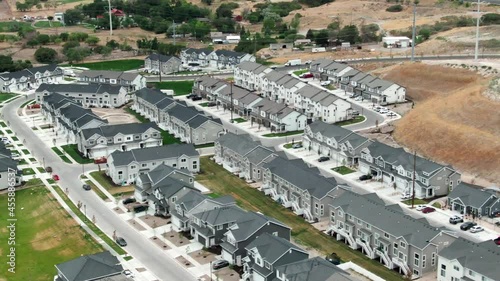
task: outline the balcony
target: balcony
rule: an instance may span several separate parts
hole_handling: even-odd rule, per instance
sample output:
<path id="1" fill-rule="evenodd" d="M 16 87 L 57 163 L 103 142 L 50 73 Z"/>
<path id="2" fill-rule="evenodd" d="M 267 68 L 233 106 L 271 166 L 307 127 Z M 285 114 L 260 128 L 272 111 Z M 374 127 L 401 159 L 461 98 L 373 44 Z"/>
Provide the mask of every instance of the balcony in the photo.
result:
<path id="1" fill-rule="evenodd" d="M 304 210 L 299 206 L 298 202 L 294 201 L 292 201 L 291 206 L 294 213 L 298 215 L 302 215 L 304 212 Z"/>
<path id="2" fill-rule="evenodd" d="M 279 200 L 280 200 L 282 205 L 286 208 L 290 208 L 292 206 L 292 202 L 288 200 L 288 199 L 285 194 L 279 194 Z"/>
<path id="3" fill-rule="evenodd" d="M 410 271 L 410 269 L 406 263 L 402 260 L 396 257 L 393 257 L 392 259 L 392 263 L 398 266 L 402 271 L 405 276 L 407 276 Z"/>
<path id="4" fill-rule="evenodd" d="M 223 168 L 230 172 L 231 173 L 235 173 L 240 172 L 240 171 L 239 167 L 238 167 L 232 163 L 223 163 Z"/>
<path id="5" fill-rule="evenodd" d="M 370 259 L 374 259 L 375 257 L 373 249 L 371 247 L 368 242 L 363 240 L 359 238 L 356 238 L 356 243 L 362 247 L 365 252 L 365 253 Z"/>
<path id="6" fill-rule="evenodd" d="M 310 212 L 309 209 L 305 208 L 303 210 L 303 217 L 304 217 L 306 221 L 311 222 L 315 221 L 314 220 L 314 218 Z"/>
<path id="7" fill-rule="evenodd" d="M 333 231 L 337 233 L 337 236 L 339 236 L 339 235 L 345 238 L 345 239 L 348 243 L 352 249 L 357 249 L 358 247 L 351 234 L 347 233 L 344 228 L 339 228 L 335 225 L 331 227 Z M 339 239 L 341 238 L 337 237 L 337 240 L 341 240 Z"/>
<path id="8" fill-rule="evenodd" d="M 381 248 L 380 247 L 375 249 L 375 254 L 379 256 L 384 264 L 384 265 L 390 269 L 393 269 L 394 267 L 394 266 L 391 260 L 388 256 L 386 252 Z"/>

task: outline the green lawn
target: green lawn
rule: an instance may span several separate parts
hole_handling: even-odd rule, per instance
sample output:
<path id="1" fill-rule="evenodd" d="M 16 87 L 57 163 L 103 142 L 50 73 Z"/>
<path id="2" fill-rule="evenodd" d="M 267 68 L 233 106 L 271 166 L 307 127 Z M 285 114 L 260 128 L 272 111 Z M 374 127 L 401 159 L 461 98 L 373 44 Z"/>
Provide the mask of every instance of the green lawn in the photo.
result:
<path id="1" fill-rule="evenodd" d="M 168 81 L 164 82 L 156 82 L 152 84 L 158 89 L 166 89 L 173 90 L 175 96 L 179 96 L 186 95 L 190 94 L 192 92 L 192 88 L 194 84 L 194 81 Z"/>
<path id="2" fill-rule="evenodd" d="M 183 75 L 192 74 L 196 74 L 201 75 L 199 74 L 204 74 L 204 72 L 198 71 L 181 71 L 173 73 L 175 75 Z"/>
<path id="3" fill-rule="evenodd" d="M 180 139 L 176 138 L 171 134 L 166 131 L 160 129 L 163 143 L 163 145 L 179 143 L 182 143 Z M 151 121 L 133 110 L 129 107 L 124 108 L 128 113 L 132 115 L 142 123 L 151 122 Z"/>
<path id="4" fill-rule="evenodd" d="M 337 167 L 330 169 L 342 175 L 350 174 L 351 173 L 355 172 L 355 171 L 345 166 L 341 166 Z"/>
<path id="5" fill-rule="evenodd" d="M 23 159 L 22 159 L 18 162 L 18 165 L 24 165 L 29 163 L 25 160 Z"/>
<path id="6" fill-rule="evenodd" d="M 93 181 L 88 180 L 84 183 L 87 184 L 92 187 L 91 188 L 100 198 L 104 200 L 109 198 L 92 182 Z"/>
<path id="7" fill-rule="evenodd" d="M 48 21 L 38 21 L 33 25 L 37 28 L 40 28 L 61 27 L 63 26 L 61 22 L 57 21 L 53 21 L 51 22 L 47 20 Z"/>
<path id="8" fill-rule="evenodd" d="M 302 134 L 303 132 L 303 130 L 299 130 L 297 131 L 293 131 L 281 133 L 273 133 L 262 135 L 265 137 L 281 137 L 295 135 Z"/>
<path id="9" fill-rule="evenodd" d="M 7 127 L 6 123 L 4 122 L 0 122 L 0 126 L 3 127 Z"/>
<path id="10" fill-rule="evenodd" d="M 195 148 L 201 148 L 214 147 L 215 144 L 213 143 L 207 143 L 205 144 L 195 145 Z"/>
<path id="11" fill-rule="evenodd" d="M 33 29 L 31 26 L 31 24 L 27 22 L 7 21 L 5 22 L 0 22 L 0 32 L 17 32 L 22 29 L 23 30 L 28 31 L 32 31 Z"/>
<path id="12" fill-rule="evenodd" d="M 89 68 L 91 70 L 101 70 L 124 71 L 136 69 L 143 67 L 144 60 L 134 59 L 129 59 L 125 60 L 117 60 L 97 62 L 88 63 L 72 64 L 72 66 L 83 67 Z"/>
<path id="13" fill-rule="evenodd" d="M 421 199 L 415 198 L 414 201 L 414 205 L 424 205 L 428 203 L 427 201 Z M 412 199 L 407 199 L 409 200 L 407 200 L 401 202 L 407 205 L 410 205 L 411 207 L 412 203 Z"/>
<path id="14" fill-rule="evenodd" d="M 30 153 L 31 152 L 27 149 L 22 149 L 22 151 L 25 155 L 29 155 Z"/>
<path id="15" fill-rule="evenodd" d="M 114 249 L 118 254 L 122 255 L 126 254 L 126 251 L 122 249 L 119 245 L 114 242 L 114 240 L 101 231 L 92 221 L 87 219 L 84 214 L 76 206 L 66 195 L 59 186 L 55 186 L 54 188 L 59 195 L 66 203 L 70 208 L 81 220 L 85 222 L 90 229 L 96 234 L 106 243 Z"/>
<path id="16" fill-rule="evenodd" d="M 304 73 L 308 73 L 310 71 L 307 69 L 301 69 L 303 70 L 298 70 L 293 72 L 294 74 L 298 76 Z"/>
<path id="17" fill-rule="evenodd" d="M 14 136 L 15 137 L 12 137 L 13 142 L 14 141 L 18 141 L 19 139 L 18 138 Z"/>
<path id="18" fill-rule="evenodd" d="M 232 120 L 236 123 L 241 123 L 249 121 L 245 119 L 240 117 L 241 118 L 236 118 Z"/>
<path id="19" fill-rule="evenodd" d="M 69 144 L 71 145 L 66 145 L 60 147 L 70 156 L 70 157 L 78 163 L 81 164 L 85 164 L 94 163 L 92 159 L 87 158 L 83 157 L 79 151 L 78 152 L 77 145 L 75 144 Z"/>
<path id="20" fill-rule="evenodd" d="M 403 280 L 402 276 L 397 273 L 386 268 L 380 262 L 370 259 L 360 252 L 350 249 L 345 243 L 337 242 L 334 238 L 327 235 L 316 229 L 302 218 L 277 203 L 256 189 L 248 186 L 245 181 L 233 175 L 209 159 L 209 157 L 202 157 L 201 162 L 202 172 L 197 176 L 196 180 L 207 187 L 213 192 L 222 196 L 227 195 L 233 196 L 237 202 L 242 208 L 253 211 L 259 211 L 280 221 L 292 228 L 292 235 L 295 241 L 300 244 L 305 248 L 313 248 L 324 254 L 335 252 L 344 261 L 351 261 L 386 280 Z"/>
<path id="21" fill-rule="evenodd" d="M 334 124 L 338 126 L 343 126 L 350 125 L 362 122 L 366 119 L 364 116 L 357 116 L 354 118 L 349 120 L 341 121 Z"/>
<path id="22" fill-rule="evenodd" d="M 46 172 L 44 168 L 40 167 L 37 167 L 37 170 L 41 173 L 45 173 Z"/>
<path id="23" fill-rule="evenodd" d="M 10 130 L 5 130 L 5 133 L 10 134 L 14 133 Z"/>
<path id="24" fill-rule="evenodd" d="M 24 168 L 26 169 L 22 169 L 22 174 L 25 175 L 34 175 L 35 173 L 35 171 L 31 168 Z"/>
<path id="25" fill-rule="evenodd" d="M 16 191 L 16 204 L 17 208 L 15 213 L 16 223 L 16 274 L 7 273 L 8 266 L 6 262 L 0 263 L 3 280 L 24 280 L 41 281 L 52 280 L 57 273 L 54 265 L 65 262 L 83 255 L 91 254 L 103 251 L 102 247 L 89 236 L 61 207 L 46 188 L 42 186 Z M 11 246 L 7 244 L 7 236 L 8 212 L 2 211 L 0 215 L 0 239 L 5 242 L 0 244 L 0 252 L 2 252 L 2 260 L 7 261 L 6 256 Z M 0 197 L 0 205 L 6 208 L 8 197 L 4 193 Z"/>
<path id="26" fill-rule="evenodd" d="M 288 149 L 293 148 L 291 147 L 295 144 L 302 144 L 302 142 L 295 142 L 292 144 L 293 143 L 288 143 L 283 145 L 284 148 Z"/>
<path id="27" fill-rule="evenodd" d="M 135 188 L 136 187 L 132 185 L 124 186 L 120 186 L 113 183 L 110 178 L 106 175 L 104 171 L 95 171 L 90 173 L 90 175 L 110 193 L 113 195 L 120 195 L 124 193 L 134 192 Z"/>

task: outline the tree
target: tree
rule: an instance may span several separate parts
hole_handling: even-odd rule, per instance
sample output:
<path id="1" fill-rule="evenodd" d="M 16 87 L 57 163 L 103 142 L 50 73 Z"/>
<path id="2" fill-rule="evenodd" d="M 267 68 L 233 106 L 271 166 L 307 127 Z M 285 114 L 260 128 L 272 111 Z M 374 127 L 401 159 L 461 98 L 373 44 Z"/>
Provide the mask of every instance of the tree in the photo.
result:
<path id="1" fill-rule="evenodd" d="M 345 42 L 349 42 L 352 44 L 356 44 L 354 43 L 360 42 L 360 38 L 358 28 L 354 25 L 347 25 L 342 28 L 339 33 L 338 38 L 340 40 Z"/>
<path id="2" fill-rule="evenodd" d="M 46 18 L 50 21 L 51 21 L 55 18 L 53 16 L 49 16 Z"/>
<path id="3" fill-rule="evenodd" d="M 91 53 L 90 49 L 83 47 L 77 47 L 69 49 L 68 49 L 65 55 L 70 63 L 82 61 L 85 57 L 89 56 Z"/>
<path id="4" fill-rule="evenodd" d="M 318 33 L 315 37 L 315 41 L 317 45 L 319 45 L 325 47 L 329 45 L 329 33 L 327 29 L 323 29 L 318 32 Z"/>
<path id="5" fill-rule="evenodd" d="M 301 15 L 298 13 L 296 14 L 295 14 L 293 19 L 291 21 L 290 26 L 292 29 L 296 29 L 297 30 L 299 28 Z"/>
<path id="6" fill-rule="evenodd" d="M 369 24 L 367 25 L 362 25 L 361 28 L 361 41 L 364 42 L 378 42 L 379 37 L 377 32 L 379 31 L 379 26 L 376 24 Z"/>
<path id="7" fill-rule="evenodd" d="M 16 2 L 16 9 L 19 11 L 27 11 L 31 9 L 32 5 L 31 5 L 27 3 Z"/>
<path id="8" fill-rule="evenodd" d="M 80 22 L 84 19 L 84 17 L 81 11 L 76 9 L 67 9 L 64 14 L 64 18 L 65 24 L 70 26 L 78 24 Z"/>
<path id="9" fill-rule="evenodd" d="M 94 36 L 89 36 L 85 41 L 87 44 L 93 46 L 97 45 L 97 43 L 101 40 L 98 37 Z"/>
<path id="10" fill-rule="evenodd" d="M 64 32 L 59 35 L 59 36 L 61 40 L 65 42 L 68 41 L 69 37 L 69 33 L 65 32 Z"/>
<path id="11" fill-rule="evenodd" d="M 111 48 L 112 49 L 117 49 L 119 47 L 119 43 L 114 40 L 111 40 L 107 42 L 106 45 L 106 46 Z"/>
<path id="12" fill-rule="evenodd" d="M 43 7 L 41 3 L 37 3 L 39 4 L 36 4 L 36 8 L 39 10 L 41 10 Z"/>
<path id="13" fill-rule="evenodd" d="M 219 18 L 231 18 L 233 17 L 233 13 L 231 7 L 227 5 L 223 5 L 221 4 L 216 10 L 216 17 Z"/>
<path id="14" fill-rule="evenodd" d="M 32 48 L 40 43 L 35 39 L 37 38 L 35 38 L 28 40 L 26 43 L 26 45 Z"/>
<path id="15" fill-rule="evenodd" d="M 46 34 L 39 34 L 36 39 L 39 43 L 40 45 L 44 45 L 49 43 L 50 41 L 50 36 Z"/>
<path id="16" fill-rule="evenodd" d="M 418 34 L 420 35 L 418 36 L 421 36 L 423 41 L 428 40 L 431 35 L 431 31 L 428 29 L 421 29 Z"/>
<path id="17" fill-rule="evenodd" d="M 56 62 L 57 57 L 57 53 L 54 49 L 41 47 L 43 48 L 38 48 L 34 55 L 36 60 L 41 63 L 52 63 Z"/>
<path id="18" fill-rule="evenodd" d="M 306 35 L 306 38 L 312 40 L 310 41 L 315 41 L 315 35 L 313 30 L 311 29 L 309 29 Z"/>
<path id="19" fill-rule="evenodd" d="M 200 2 L 207 4 L 205 5 L 209 5 L 210 6 L 213 2 L 213 0 L 203 0 Z"/>

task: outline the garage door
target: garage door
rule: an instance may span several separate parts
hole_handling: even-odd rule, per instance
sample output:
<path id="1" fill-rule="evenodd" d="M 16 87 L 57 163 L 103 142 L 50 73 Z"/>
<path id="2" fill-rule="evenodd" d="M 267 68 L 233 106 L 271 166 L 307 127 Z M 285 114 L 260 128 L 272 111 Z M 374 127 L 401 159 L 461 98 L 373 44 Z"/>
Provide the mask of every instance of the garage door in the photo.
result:
<path id="1" fill-rule="evenodd" d="M 205 237 L 201 236 L 202 235 L 197 235 L 198 237 L 198 242 L 200 242 L 205 248 L 206 246 L 206 241 Z"/>

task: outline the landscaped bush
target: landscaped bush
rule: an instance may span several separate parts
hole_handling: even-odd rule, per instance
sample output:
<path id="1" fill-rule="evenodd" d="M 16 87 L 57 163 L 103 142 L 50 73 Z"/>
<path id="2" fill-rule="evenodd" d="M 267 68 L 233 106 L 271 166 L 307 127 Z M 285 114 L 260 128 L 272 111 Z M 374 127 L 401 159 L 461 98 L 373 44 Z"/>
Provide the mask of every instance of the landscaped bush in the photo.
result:
<path id="1" fill-rule="evenodd" d="M 398 5 L 400 4 L 396 5 L 393 5 L 387 8 L 386 11 L 391 12 L 399 12 L 403 10 L 403 9 L 402 5 Z"/>
<path id="2" fill-rule="evenodd" d="M 52 63 L 56 62 L 57 58 L 57 53 L 54 49 L 48 48 L 42 48 L 44 47 L 37 49 L 34 55 L 37 61 L 41 63 Z"/>

